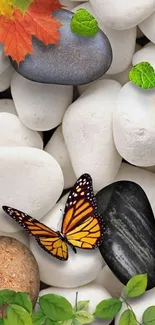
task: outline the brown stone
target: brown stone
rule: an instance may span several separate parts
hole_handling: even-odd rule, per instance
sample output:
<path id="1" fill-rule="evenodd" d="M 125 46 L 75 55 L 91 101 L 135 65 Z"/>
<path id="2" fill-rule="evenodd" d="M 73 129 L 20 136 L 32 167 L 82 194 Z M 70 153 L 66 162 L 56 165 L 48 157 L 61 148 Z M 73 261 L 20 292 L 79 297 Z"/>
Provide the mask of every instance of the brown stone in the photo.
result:
<path id="1" fill-rule="evenodd" d="M 40 285 L 39 270 L 37 262 L 34 256 L 30 250 L 22 243 L 15 239 L 10 237 L 0 236 L 0 290 L 5 289 L 9 289 L 13 290 L 17 292 L 23 292 L 28 293 L 31 299 L 34 307 L 37 300 L 39 292 Z"/>

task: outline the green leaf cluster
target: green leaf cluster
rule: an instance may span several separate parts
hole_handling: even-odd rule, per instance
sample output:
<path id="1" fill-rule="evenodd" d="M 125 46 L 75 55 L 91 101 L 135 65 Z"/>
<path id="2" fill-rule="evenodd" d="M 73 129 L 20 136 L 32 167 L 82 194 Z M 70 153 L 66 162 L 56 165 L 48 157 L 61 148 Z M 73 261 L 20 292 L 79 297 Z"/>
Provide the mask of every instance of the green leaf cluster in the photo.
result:
<path id="1" fill-rule="evenodd" d="M 129 78 L 132 83 L 140 87 L 141 88 L 146 89 L 150 89 L 155 87 L 155 71 L 154 69 L 149 62 L 140 62 L 140 63 L 136 65 L 130 70 L 129 74 Z"/>
<path id="2" fill-rule="evenodd" d="M 33 311 L 32 303 L 29 297 L 26 293 L 18 292 L 17 293 L 11 290 L 0 290 L 0 325 L 79 325 L 90 324 L 96 318 L 111 320 L 118 314 L 121 309 L 123 304 L 126 304 L 127 308 L 121 315 L 119 322 L 120 325 L 155 325 L 155 306 L 148 307 L 144 312 L 142 318 L 142 324 L 137 321 L 135 314 L 128 302 L 127 299 L 137 298 L 146 292 L 147 285 L 147 274 L 140 274 L 131 278 L 127 284 L 124 291 L 124 298 L 118 299 L 111 298 L 103 300 L 97 305 L 94 313 L 93 314 L 89 312 L 89 301 L 77 301 L 78 293 L 76 293 L 75 306 L 72 306 L 70 302 L 65 298 L 56 294 L 49 294 L 39 297 L 38 302 L 41 311 Z"/>

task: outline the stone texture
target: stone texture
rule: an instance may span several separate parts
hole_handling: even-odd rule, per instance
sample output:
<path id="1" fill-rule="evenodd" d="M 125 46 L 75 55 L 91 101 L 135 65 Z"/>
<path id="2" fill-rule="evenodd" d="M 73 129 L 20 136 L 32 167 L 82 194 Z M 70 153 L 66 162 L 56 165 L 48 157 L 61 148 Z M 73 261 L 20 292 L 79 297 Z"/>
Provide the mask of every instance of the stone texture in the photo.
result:
<path id="1" fill-rule="evenodd" d="M 88 38 L 73 34 L 70 28 L 70 23 L 73 13 L 67 10 L 62 9 L 54 13 L 55 18 L 61 22 L 63 26 L 60 28 L 61 37 L 58 45 L 50 45 L 46 46 L 40 41 L 33 37 L 33 45 L 34 55 L 27 55 L 25 61 L 21 62 L 18 67 L 16 63 L 12 62 L 15 69 L 26 78 L 35 81 L 43 83 L 50 83 L 68 85 L 75 85 L 88 83 L 102 76 L 110 67 L 112 60 L 112 53 L 110 44 L 105 34 L 101 30 L 93 37 Z"/>
<path id="2" fill-rule="evenodd" d="M 148 289 L 155 287 L 155 279 L 154 275 L 155 271 L 155 222 L 152 210 L 149 202 L 145 193 L 139 185 L 135 183 L 126 181 L 121 181 L 112 184 L 98 192 L 96 196 L 98 208 L 98 212 L 103 216 L 105 224 L 104 242 L 100 248 L 101 253 L 105 261 L 109 267 L 122 283 L 126 284 L 130 278 L 136 274 L 144 273 L 148 273 Z"/>

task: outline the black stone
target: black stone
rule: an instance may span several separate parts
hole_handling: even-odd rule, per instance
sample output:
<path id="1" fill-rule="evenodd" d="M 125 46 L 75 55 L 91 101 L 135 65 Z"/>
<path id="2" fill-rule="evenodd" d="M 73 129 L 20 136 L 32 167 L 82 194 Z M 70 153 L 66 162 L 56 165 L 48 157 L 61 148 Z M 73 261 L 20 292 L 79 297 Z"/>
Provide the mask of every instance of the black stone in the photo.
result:
<path id="1" fill-rule="evenodd" d="M 94 37 L 85 37 L 75 34 L 71 31 L 70 24 L 73 14 L 73 13 L 68 10 L 62 9 L 53 13 L 56 19 L 62 23 L 62 27 L 60 29 L 61 36 L 58 44 L 54 44 L 46 46 L 40 41 L 37 38 L 33 37 L 33 55 L 28 54 L 25 59 L 19 65 L 10 59 L 13 66 L 17 71 L 20 74 L 26 78 L 36 82 L 53 84 L 74 85 L 87 84 L 101 77 L 110 67 L 112 60 L 112 51 L 111 46 L 107 37 L 100 29 Z"/>
<path id="2" fill-rule="evenodd" d="M 148 285 L 147 289 L 152 289 L 155 285 L 155 221 L 151 206 L 145 193 L 139 185 L 135 183 L 127 181 L 120 181 L 115 183 L 114 183 L 99 191 L 96 196 L 97 201 L 98 211 L 103 217 L 105 225 L 104 241 L 100 249 L 100 251 L 104 259 L 111 270 L 122 283 L 126 284 L 131 277 L 137 274 L 141 274 L 148 273 Z"/>

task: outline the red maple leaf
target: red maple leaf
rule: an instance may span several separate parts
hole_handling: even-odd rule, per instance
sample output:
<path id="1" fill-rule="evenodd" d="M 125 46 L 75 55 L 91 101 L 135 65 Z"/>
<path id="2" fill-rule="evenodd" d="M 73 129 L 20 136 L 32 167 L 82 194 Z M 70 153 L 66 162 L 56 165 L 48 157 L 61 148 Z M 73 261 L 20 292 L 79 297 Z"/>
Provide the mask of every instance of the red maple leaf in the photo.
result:
<path id="1" fill-rule="evenodd" d="M 46 45 L 51 44 L 57 44 L 59 40 L 60 34 L 59 29 L 61 25 L 51 14 L 51 12 L 57 9 L 60 9 L 61 5 L 58 0 L 36 0 L 30 6 L 24 16 L 22 14 L 18 8 L 14 10 L 13 20 L 0 15 L 0 42 L 4 43 L 4 51 L 5 55 L 9 55 L 18 63 L 23 60 L 28 53 L 33 54 L 32 43 L 32 35 L 36 36 L 39 39 Z M 46 1 L 47 1 L 47 5 L 45 5 Z M 44 6 L 42 5 L 44 1 Z"/>

